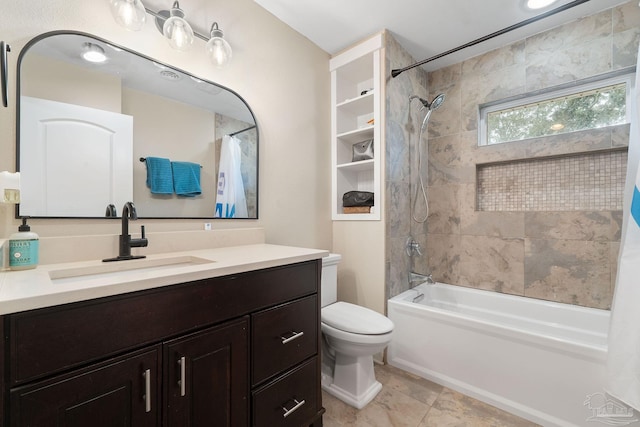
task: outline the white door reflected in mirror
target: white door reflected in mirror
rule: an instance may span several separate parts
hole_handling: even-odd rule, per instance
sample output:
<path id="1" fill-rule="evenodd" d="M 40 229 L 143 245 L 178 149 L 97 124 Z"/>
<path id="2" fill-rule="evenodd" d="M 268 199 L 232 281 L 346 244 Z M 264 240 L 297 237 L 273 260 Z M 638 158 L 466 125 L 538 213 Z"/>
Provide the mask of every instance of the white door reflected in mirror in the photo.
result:
<path id="1" fill-rule="evenodd" d="M 57 217 L 76 216 L 103 217 L 108 205 L 122 206 L 126 201 L 133 199 L 133 116 L 42 99 L 22 96 L 21 101 L 21 166 L 21 203 L 20 214 L 24 216 L 52 216 Z"/>

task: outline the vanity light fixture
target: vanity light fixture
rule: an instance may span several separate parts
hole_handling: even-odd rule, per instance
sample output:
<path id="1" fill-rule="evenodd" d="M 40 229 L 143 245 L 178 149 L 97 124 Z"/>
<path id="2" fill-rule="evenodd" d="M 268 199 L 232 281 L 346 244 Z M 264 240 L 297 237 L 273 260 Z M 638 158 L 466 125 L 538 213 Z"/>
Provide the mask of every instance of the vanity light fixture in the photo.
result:
<path id="1" fill-rule="evenodd" d="M 102 63 L 106 61 L 107 57 L 103 48 L 99 45 L 87 42 L 83 44 L 82 58 L 88 62 L 97 63 Z"/>
<path id="2" fill-rule="evenodd" d="M 170 46 L 177 50 L 184 51 L 189 50 L 194 40 L 194 34 L 193 30 L 189 24 L 184 18 L 184 12 L 180 9 L 178 0 L 175 0 L 170 11 L 170 15 L 164 22 L 162 26 L 162 34 L 168 39 Z M 155 18 L 157 23 L 159 18 Z"/>
<path id="3" fill-rule="evenodd" d="M 168 40 L 170 45 L 175 49 L 183 51 L 189 49 L 193 43 L 195 37 L 202 39 L 206 42 L 205 53 L 217 68 L 223 68 L 230 60 L 232 56 L 232 49 L 228 42 L 224 39 L 223 32 L 219 29 L 217 21 L 212 24 L 209 38 L 193 30 L 190 24 L 186 21 L 184 12 L 180 8 L 178 0 L 174 1 L 171 10 L 162 10 L 155 12 L 145 7 L 140 0 L 109 0 L 116 22 L 128 29 L 137 30 L 141 29 L 145 21 L 135 20 L 132 17 L 138 17 L 139 7 L 147 13 L 155 17 L 155 23 L 158 29 Z M 135 21 L 139 25 L 132 25 Z"/>
<path id="4" fill-rule="evenodd" d="M 211 29 L 211 38 L 206 44 L 206 52 L 210 59 L 218 68 L 222 68 L 228 63 L 232 56 L 232 50 L 228 42 L 223 37 L 223 32 L 218 27 L 217 22 L 213 22 Z"/>
<path id="5" fill-rule="evenodd" d="M 529 9 L 541 9 L 546 7 L 549 6 L 557 1 L 558 0 L 527 0 L 526 4 Z"/>
<path id="6" fill-rule="evenodd" d="M 146 11 L 144 6 L 140 0 L 110 0 L 110 8 L 115 20 L 122 26 L 132 31 L 138 31 L 142 28 L 146 21 Z"/>

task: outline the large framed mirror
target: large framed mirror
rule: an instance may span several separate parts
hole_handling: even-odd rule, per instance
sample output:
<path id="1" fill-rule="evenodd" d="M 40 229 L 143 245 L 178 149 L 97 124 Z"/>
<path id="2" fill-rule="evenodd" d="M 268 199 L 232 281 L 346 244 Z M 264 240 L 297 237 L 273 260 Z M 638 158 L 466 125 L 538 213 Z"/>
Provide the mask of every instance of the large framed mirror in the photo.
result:
<path id="1" fill-rule="evenodd" d="M 190 74 L 86 33 L 59 31 L 40 35 L 26 44 L 18 59 L 17 133 L 16 168 L 21 174 L 21 202 L 15 211 L 18 217 L 85 218 L 117 217 L 126 201 L 134 201 L 140 218 L 258 218 L 258 129 L 254 114 L 242 97 L 232 90 Z"/>

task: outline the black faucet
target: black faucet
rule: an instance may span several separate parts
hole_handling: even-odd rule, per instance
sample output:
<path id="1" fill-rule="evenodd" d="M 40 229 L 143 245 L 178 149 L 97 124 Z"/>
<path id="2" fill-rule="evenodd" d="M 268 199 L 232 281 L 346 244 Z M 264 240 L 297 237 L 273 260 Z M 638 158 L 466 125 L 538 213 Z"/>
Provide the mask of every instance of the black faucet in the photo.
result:
<path id="1" fill-rule="evenodd" d="M 129 233 L 129 219 L 133 220 L 137 220 L 137 214 L 135 206 L 132 202 L 126 202 L 122 210 L 122 231 L 119 237 L 119 255 L 114 258 L 104 259 L 103 262 L 118 261 L 145 258 L 145 255 L 131 255 L 131 247 L 145 247 L 148 245 L 148 241 L 145 237 L 145 230 L 144 226 L 141 226 L 141 238 L 137 239 L 132 239 Z"/>
<path id="2" fill-rule="evenodd" d="M 106 209 L 105 216 L 108 218 L 113 218 L 117 217 L 117 214 L 116 209 L 114 204 L 109 204 Z"/>

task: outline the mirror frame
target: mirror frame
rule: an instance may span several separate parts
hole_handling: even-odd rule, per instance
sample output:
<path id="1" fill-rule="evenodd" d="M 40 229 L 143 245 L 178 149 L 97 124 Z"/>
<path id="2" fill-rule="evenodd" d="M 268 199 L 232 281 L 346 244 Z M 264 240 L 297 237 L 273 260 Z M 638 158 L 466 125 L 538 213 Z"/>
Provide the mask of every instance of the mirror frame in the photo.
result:
<path id="1" fill-rule="evenodd" d="M 179 219 L 234 220 L 258 220 L 260 200 L 259 196 L 260 190 L 259 170 L 260 134 L 255 114 L 244 98 L 235 91 L 227 87 L 198 76 L 184 70 L 157 60 L 141 53 L 89 33 L 71 30 L 57 30 L 40 34 L 28 41 L 22 48 L 18 57 L 16 69 L 16 115 L 15 168 L 16 172 L 20 172 L 20 149 L 21 89 L 21 79 L 22 59 L 33 45 L 46 38 L 58 35 L 75 35 L 89 37 L 147 60 L 176 71 L 193 78 L 218 87 L 235 95 L 246 106 L 254 121 L 256 132 L 256 211 L 255 217 L 237 218 L 223 218 L 208 216 L 189 217 L 185 216 L 138 216 L 139 219 Z M 30 216 L 20 215 L 19 209 L 21 205 L 15 204 L 15 218 L 19 219 L 25 217 L 43 219 L 95 219 L 120 220 L 122 216 L 110 217 L 103 216 L 95 217 L 40 216 Z"/>

